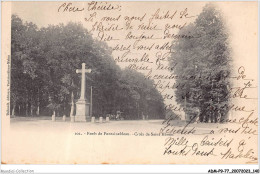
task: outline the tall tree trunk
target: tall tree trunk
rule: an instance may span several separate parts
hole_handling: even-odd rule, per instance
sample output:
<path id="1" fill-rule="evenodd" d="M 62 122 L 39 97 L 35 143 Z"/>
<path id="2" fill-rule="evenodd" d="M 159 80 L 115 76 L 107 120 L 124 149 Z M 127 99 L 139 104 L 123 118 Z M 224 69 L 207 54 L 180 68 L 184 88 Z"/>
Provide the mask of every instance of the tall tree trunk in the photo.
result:
<path id="1" fill-rule="evenodd" d="M 19 109 L 19 113 L 17 114 L 21 115 L 21 108 L 20 103 L 18 107 Z"/>
<path id="2" fill-rule="evenodd" d="M 37 106 L 36 115 L 39 116 L 40 112 L 40 96 L 39 87 L 38 89 L 37 102 Z"/>
<path id="3" fill-rule="evenodd" d="M 25 106 L 25 116 L 28 116 L 28 100 L 29 102 L 28 97 L 28 91 L 26 89 L 26 93 Z"/>
<path id="4" fill-rule="evenodd" d="M 25 107 L 26 110 L 25 115 L 28 116 L 28 103 L 26 101 L 26 109 Z"/>
<path id="5" fill-rule="evenodd" d="M 64 99 L 63 106 L 63 116 L 66 115 L 66 106 L 65 108 L 66 104 Z"/>
<path id="6" fill-rule="evenodd" d="M 92 85 L 91 87 L 90 100 L 90 117 L 94 116 L 93 115 L 92 111 L 93 113 L 93 101 L 92 94 L 93 96 Z"/>
<path id="7" fill-rule="evenodd" d="M 28 116 L 28 96 L 26 94 L 26 99 L 25 112 L 26 110 L 25 115 Z"/>
<path id="8" fill-rule="evenodd" d="M 39 103 L 37 107 L 36 115 L 39 116 L 40 110 Z"/>
<path id="9" fill-rule="evenodd" d="M 74 94 L 72 90 L 71 97 L 71 107 L 70 116 L 74 116 Z"/>
<path id="10" fill-rule="evenodd" d="M 31 103 L 30 111 L 30 115 L 33 116 L 33 105 Z"/>
<path id="11" fill-rule="evenodd" d="M 33 91 L 31 91 L 30 104 L 30 115 L 33 116 L 33 111 L 34 107 L 33 100 Z"/>
<path id="12" fill-rule="evenodd" d="M 15 114 L 16 102 L 14 102 L 12 110 L 12 116 L 15 116 Z"/>

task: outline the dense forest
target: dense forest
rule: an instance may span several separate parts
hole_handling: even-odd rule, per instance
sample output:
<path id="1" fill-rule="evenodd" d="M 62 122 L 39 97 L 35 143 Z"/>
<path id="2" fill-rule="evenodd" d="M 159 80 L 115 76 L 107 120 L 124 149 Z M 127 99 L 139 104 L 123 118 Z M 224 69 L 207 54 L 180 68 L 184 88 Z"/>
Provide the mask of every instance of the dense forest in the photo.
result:
<path id="1" fill-rule="evenodd" d="M 205 6 L 195 22 L 190 24 L 180 31 L 180 34 L 185 33 L 191 33 L 194 37 L 190 39 L 175 40 L 173 43 L 172 53 L 170 59 L 169 57 L 170 64 L 175 65 L 177 63 L 173 72 L 179 78 L 175 81 L 183 87 L 176 89 L 175 93 L 177 102 L 183 107 L 186 114 L 186 120 L 189 120 L 198 116 L 200 122 L 217 122 L 226 118 L 227 116 L 229 101 L 229 95 L 230 79 L 228 78 L 230 74 L 230 64 L 231 60 L 228 33 L 226 29 L 224 21 L 220 11 L 211 3 Z"/>
<path id="2" fill-rule="evenodd" d="M 16 15 L 12 15 L 11 34 L 11 114 L 18 116 L 34 116 L 38 115 L 51 116 L 54 110 L 57 116 L 65 115 L 68 116 L 75 113 L 71 112 L 71 107 L 80 96 L 80 74 L 76 74 L 76 69 L 81 68 L 81 63 L 86 63 L 87 68 L 93 69 L 91 73 L 87 74 L 86 79 L 87 86 L 86 91 L 87 99 L 89 99 L 90 91 L 90 87 L 93 86 L 93 115 L 97 117 L 109 114 L 115 114 L 117 110 L 123 112 L 125 119 L 141 119 L 143 115 L 147 115 L 151 118 L 156 119 L 165 117 L 165 113 L 163 99 L 160 93 L 154 88 L 152 80 L 148 80 L 141 73 L 128 69 L 121 69 L 115 62 L 112 56 L 112 50 L 103 42 L 98 41 L 92 38 L 91 34 L 79 23 L 75 23 L 52 25 L 43 28 L 39 28 L 34 24 L 30 22 L 25 22 Z"/>

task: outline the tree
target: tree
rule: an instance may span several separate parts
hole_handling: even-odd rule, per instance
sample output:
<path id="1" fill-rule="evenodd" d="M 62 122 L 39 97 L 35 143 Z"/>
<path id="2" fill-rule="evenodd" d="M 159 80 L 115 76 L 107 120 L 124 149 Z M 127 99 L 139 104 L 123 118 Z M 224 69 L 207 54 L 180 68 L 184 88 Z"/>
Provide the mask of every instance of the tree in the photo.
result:
<path id="1" fill-rule="evenodd" d="M 33 109 L 34 99 L 32 96 L 37 92 L 31 87 L 38 85 L 36 69 L 37 71 L 36 55 L 38 55 L 40 50 L 38 46 L 39 44 L 38 31 L 37 26 L 32 23 L 23 23 L 21 19 L 18 16 L 14 15 L 12 17 L 12 22 L 11 51 L 12 55 L 11 56 L 12 60 L 11 73 L 11 101 L 13 109 L 12 114 L 15 114 L 16 106 L 19 105 L 19 109 L 21 107 L 25 108 L 25 112 L 29 114 L 29 107 Z"/>
<path id="2" fill-rule="evenodd" d="M 141 119 L 140 114 L 148 115 L 150 119 L 151 118 L 155 119 L 164 118 L 165 114 L 163 99 L 161 95 L 158 91 L 153 85 L 154 83 L 152 80 L 146 79 L 144 75 L 136 71 L 126 68 L 126 69 L 122 71 L 122 73 L 121 77 L 119 81 L 119 89 L 118 93 L 119 97 L 118 96 L 119 101 L 118 104 L 126 116 L 130 119 Z"/>
<path id="3" fill-rule="evenodd" d="M 129 70 L 121 70 L 112 57 L 112 49 L 108 47 L 106 43 L 93 39 L 90 33 L 79 23 L 73 23 L 54 25 L 38 29 L 35 24 L 23 22 L 18 16 L 12 15 L 12 56 L 11 86 L 12 102 L 11 107 L 15 110 L 18 102 L 22 103 L 22 115 L 35 115 L 33 114 L 48 115 L 54 114 L 61 115 L 74 115 L 74 100 L 79 98 L 79 94 L 81 83 L 80 74 L 76 74 L 76 69 L 80 68 L 82 63 L 86 63 L 87 67 L 93 71 L 85 77 L 87 85 L 86 92 L 87 98 L 90 98 L 89 93 L 91 85 L 93 88 L 93 116 L 104 116 L 107 114 L 115 114 L 117 110 L 123 110 L 125 115 L 130 119 L 137 119 L 140 113 L 152 114 L 154 118 L 164 118 L 164 106 L 162 97 L 153 86 L 153 81 L 145 79 L 144 75 L 135 71 Z"/>
<path id="4" fill-rule="evenodd" d="M 228 38 L 228 34 L 225 27 L 221 13 L 214 5 L 210 3 L 205 6 L 203 10 L 194 23 L 189 25 L 182 30 L 180 30 L 180 34 L 188 34 L 194 36 L 188 39 L 182 39 L 174 41 L 173 52 L 169 60 L 172 65 L 177 63 L 173 71 L 179 78 L 175 81 L 185 86 L 181 89 L 176 89 L 176 100 L 181 106 L 185 108 L 185 112 L 189 119 L 198 114 L 201 122 L 217 122 L 218 117 L 225 118 L 227 114 L 227 105 L 229 101 L 228 97 L 228 86 L 230 82 L 227 77 L 230 72 L 230 61 L 231 59 Z M 196 113 L 198 109 L 199 113 Z"/>

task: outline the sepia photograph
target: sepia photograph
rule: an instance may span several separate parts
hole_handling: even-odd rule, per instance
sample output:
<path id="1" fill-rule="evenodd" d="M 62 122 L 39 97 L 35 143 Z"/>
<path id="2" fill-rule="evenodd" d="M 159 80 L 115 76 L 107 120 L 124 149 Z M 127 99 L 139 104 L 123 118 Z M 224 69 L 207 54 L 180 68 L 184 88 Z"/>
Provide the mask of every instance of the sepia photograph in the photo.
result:
<path id="1" fill-rule="evenodd" d="M 1 65 L 2 89 L 2 127 L 1 156 L 2 164 L 258 164 L 258 19 L 258 2 L 172 2 L 143 2 L 103 1 L 67 2 L 58 1 L 48 2 L 12 2 L 2 2 L 2 61 Z M 256 168 L 250 173 L 258 173 Z"/>

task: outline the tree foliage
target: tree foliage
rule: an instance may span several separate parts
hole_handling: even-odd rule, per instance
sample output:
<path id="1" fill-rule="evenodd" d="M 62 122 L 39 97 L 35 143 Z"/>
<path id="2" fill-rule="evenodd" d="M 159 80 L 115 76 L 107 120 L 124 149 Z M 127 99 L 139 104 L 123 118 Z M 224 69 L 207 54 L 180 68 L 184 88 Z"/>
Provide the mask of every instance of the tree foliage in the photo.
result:
<path id="1" fill-rule="evenodd" d="M 93 86 L 93 115 L 98 116 L 104 116 L 107 114 L 115 114 L 119 109 L 127 119 L 139 119 L 141 114 L 147 114 L 152 118 L 164 118 L 164 106 L 162 97 L 159 93 L 153 86 L 152 80 L 146 80 L 142 74 L 128 69 L 122 70 L 115 62 L 112 56 L 112 49 L 108 47 L 105 43 L 93 39 L 90 33 L 79 23 L 73 23 L 54 25 L 42 28 L 38 28 L 35 24 L 24 22 L 16 15 L 12 15 L 11 66 L 11 108 L 16 115 L 33 115 L 37 114 L 44 115 L 49 115 L 54 112 L 60 115 L 69 115 L 71 106 L 80 95 L 80 74 L 76 74 L 76 69 L 81 68 L 81 63 L 86 63 L 87 68 L 93 69 L 91 73 L 86 75 L 86 82 L 87 84 L 86 93 L 88 100 L 90 97 L 90 86 Z"/>
<path id="2" fill-rule="evenodd" d="M 228 43 L 228 35 L 221 14 L 213 4 L 207 4 L 194 23 L 190 24 L 180 31 L 181 34 L 185 34 L 189 33 L 195 37 L 188 39 L 183 39 L 174 41 L 173 52 L 169 60 L 172 65 L 178 63 L 173 72 L 178 76 L 176 82 L 184 86 L 183 88 L 176 90 L 176 99 L 179 104 L 184 107 L 187 119 L 198 114 L 199 112 L 199 118 L 201 122 L 216 122 L 218 118 L 222 119 L 226 117 L 227 113 L 228 97 L 228 91 L 229 81 L 227 77 L 230 72 L 230 51 Z"/>

